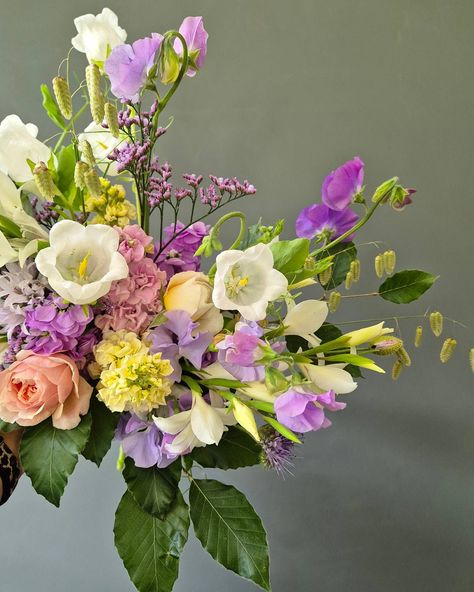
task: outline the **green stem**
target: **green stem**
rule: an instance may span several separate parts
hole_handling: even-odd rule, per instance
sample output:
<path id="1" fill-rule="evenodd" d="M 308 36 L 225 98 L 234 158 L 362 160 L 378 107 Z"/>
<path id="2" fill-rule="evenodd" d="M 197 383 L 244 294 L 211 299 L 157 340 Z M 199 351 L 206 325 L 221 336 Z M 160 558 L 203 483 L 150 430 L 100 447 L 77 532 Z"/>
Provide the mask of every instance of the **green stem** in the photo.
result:
<path id="1" fill-rule="evenodd" d="M 246 223 L 246 219 L 245 215 L 241 212 L 233 211 L 221 217 L 212 228 L 209 236 L 210 244 L 212 245 L 214 239 L 217 239 L 221 228 L 224 223 L 233 218 L 239 218 L 240 222 L 240 228 L 238 236 L 229 248 L 230 249 L 236 249 L 241 243 L 244 237 L 247 228 Z M 216 271 L 216 263 L 214 263 L 210 270 L 208 275 L 211 281 L 214 276 Z"/>
<path id="2" fill-rule="evenodd" d="M 183 78 L 188 66 L 188 49 L 187 44 L 183 36 L 177 31 L 171 31 L 166 34 L 169 37 L 176 37 L 180 40 L 183 47 L 183 58 L 180 70 L 177 78 L 170 89 L 159 103 L 159 107 L 158 111 L 161 113 L 164 109 L 169 101 L 176 91 Z"/>

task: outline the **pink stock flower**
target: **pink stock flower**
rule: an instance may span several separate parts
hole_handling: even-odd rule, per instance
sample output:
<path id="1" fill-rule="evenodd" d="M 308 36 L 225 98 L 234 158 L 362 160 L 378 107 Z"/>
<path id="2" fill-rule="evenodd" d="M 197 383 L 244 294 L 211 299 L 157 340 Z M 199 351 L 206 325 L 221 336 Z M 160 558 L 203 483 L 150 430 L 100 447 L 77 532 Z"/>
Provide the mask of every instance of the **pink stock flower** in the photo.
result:
<path id="1" fill-rule="evenodd" d="M 116 228 L 120 235 L 119 251 L 128 263 L 130 263 L 142 260 L 145 256 L 152 243 L 153 238 L 145 233 L 139 225 L 128 225 L 122 229 Z"/>
<path id="2" fill-rule="evenodd" d="M 123 329 L 140 334 L 145 331 L 156 314 L 162 308 L 161 304 L 158 300 L 153 307 L 141 305 L 142 304 L 133 305 L 126 302 L 121 304 L 111 305 L 107 307 L 107 311 L 99 315 L 95 319 L 95 325 L 103 331 L 111 330 L 116 331 Z"/>

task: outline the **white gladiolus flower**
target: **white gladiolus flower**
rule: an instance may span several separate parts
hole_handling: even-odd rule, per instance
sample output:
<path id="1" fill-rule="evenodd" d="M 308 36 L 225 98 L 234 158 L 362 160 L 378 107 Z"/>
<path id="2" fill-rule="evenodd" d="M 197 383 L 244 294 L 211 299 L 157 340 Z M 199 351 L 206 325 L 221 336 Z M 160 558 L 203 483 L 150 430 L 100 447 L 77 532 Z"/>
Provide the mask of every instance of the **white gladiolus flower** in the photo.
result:
<path id="1" fill-rule="evenodd" d="M 357 387 L 357 383 L 353 379 L 350 373 L 343 369 L 343 364 L 320 365 L 306 364 L 300 364 L 299 366 L 305 377 L 310 380 L 315 388 L 316 392 L 324 392 L 332 390 L 337 394 L 347 394 L 354 391 Z"/>
<path id="2" fill-rule="evenodd" d="M 121 143 L 125 140 L 125 136 L 121 135 L 116 139 L 108 130 L 103 128 L 100 124 L 96 124 L 95 122 L 91 122 L 79 136 L 79 141 L 87 140 L 91 146 L 93 154 L 99 169 L 110 176 L 115 176 L 119 174 L 117 170 L 117 163 L 108 159 L 108 155 Z"/>
<path id="3" fill-rule="evenodd" d="M 86 14 L 76 18 L 74 24 L 78 33 L 71 41 L 74 48 L 78 51 L 86 54 L 88 61 L 101 64 L 106 60 L 111 50 L 115 47 L 124 44 L 127 36 L 127 32 L 118 25 L 118 18 L 116 14 L 108 8 L 104 8 L 98 15 Z"/>
<path id="4" fill-rule="evenodd" d="M 228 250 L 219 254 L 216 259 L 217 270 L 214 281 L 213 300 L 216 307 L 225 310 L 236 310 L 246 319 L 250 321 L 259 321 L 265 319 L 268 303 L 276 299 L 286 292 L 288 285 L 287 280 L 283 274 L 273 268 L 274 261 L 272 252 L 269 246 L 265 244 L 258 244 L 243 251 L 237 250 Z"/>
<path id="5" fill-rule="evenodd" d="M 25 124 L 22 121 L 17 115 L 12 114 L 4 118 L 0 124 L 0 171 L 6 174 L 17 183 L 24 183 L 33 180 L 33 174 L 28 164 L 27 159 L 37 163 L 41 161 L 48 162 L 51 155 L 51 150 L 44 144 L 37 139 L 38 130 L 37 126 L 31 123 Z"/>
<path id="6" fill-rule="evenodd" d="M 199 394 L 193 393 L 193 401 L 191 410 L 178 413 L 169 417 L 154 417 L 154 422 L 162 432 L 177 436 L 172 443 L 166 446 L 170 453 L 181 454 L 194 448 L 219 443 L 228 425 L 235 425 L 236 421 L 232 413 L 227 409 L 223 407 L 222 399 L 211 392 L 211 404 L 207 403 Z"/>
<path id="7" fill-rule="evenodd" d="M 86 227 L 77 222 L 67 220 L 63 220 L 54 225 L 49 234 L 50 247 L 44 249 L 38 253 L 35 260 L 38 271 L 47 278 L 50 285 L 56 292 L 66 300 L 75 304 L 88 304 L 107 294 L 113 281 L 122 279 L 128 276 L 128 266 L 124 258 L 118 251 L 119 235 L 113 228 L 101 224 L 91 225 Z"/>
<path id="8" fill-rule="evenodd" d="M 307 300 L 290 307 L 283 322 L 285 335 L 294 335 L 303 337 L 314 333 L 320 328 L 326 319 L 328 314 L 328 307 L 325 302 L 317 300 Z"/>

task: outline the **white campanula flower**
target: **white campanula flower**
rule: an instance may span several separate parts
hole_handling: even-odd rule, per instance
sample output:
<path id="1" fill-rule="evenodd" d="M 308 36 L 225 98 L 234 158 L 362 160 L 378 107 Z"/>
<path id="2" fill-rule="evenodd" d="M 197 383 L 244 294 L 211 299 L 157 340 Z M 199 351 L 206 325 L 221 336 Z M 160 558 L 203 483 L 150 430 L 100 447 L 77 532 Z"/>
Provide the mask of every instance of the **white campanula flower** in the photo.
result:
<path id="1" fill-rule="evenodd" d="M 11 114 L 4 118 L 0 124 L 0 170 L 7 175 L 17 183 L 24 183 L 33 180 L 33 174 L 28 164 L 27 159 L 37 163 L 41 161 L 46 162 L 50 159 L 51 149 L 37 139 L 38 130 L 37 126 L 31 123 L 24 124 L 18 115 Z"/>
<path id="2" fill-rule="evenodd" d="M 87 140 L 91 146 L 94 157 L 100 170 L 110 176 L 115 176 L 119 174 L 117 170 L 117 163 L 108 159 L 108 155 L 121 143 L 124 141 L 125 136 L 121 135 L 117 138 L 113 136 L 111 132 L 92 121 L 79 136 L 79 141 Z"/>
<path id="3" fill-rule="evenodd" d="M 193 393 L 193 402 L 190 410 L 177 413 L 169 417 L 154 417 L 154 421 L 158 428 L 164 433 L 176 436 L 172 442 L 167 445 L 168 452 L 176 454 L 182 454 L 195 448 L 219 443 L 228 425 L 235 425 L 236 421 L 234 415 L 225 408 L 220 397 L 211 392 L 211 404 L 207 403 L 200 394 Z"/>
<path id="4" fill-rule="evenodd" d="M 49 236 L 50 246 L 39 252 L 35 260 L 39 272 L 47 278 L 51 288 L 67 301 L 76 304 L 90 304 L 109 292 L 112 282 L 127 277 L 129 270 L 125 258 L 118 252 L 119 234 L 111 227 L 100 224 L 84 226 L 77 222 L 67 220 L 63 220 L 54 225 Z"/>
<path id="5" fill-rule="evenodd" d="M 88 61 L 101 64 L 104 62 L 113 48 L 124 43 L 127 36 L 127 32 L 118 25 L 118 18 L 116 14 L 108 8 L 104 8 L 98 15 L 86 14 L 76 18 L 74 24 L 78 33 L 71 41 L 74 48 L 78 51 L 86 54 Z"/>
<path id="6" fill-rule="evenodd" d="M 265 319 L 268 302 L 275 300 L 286 292 L 288 285 L 286 277 L 280 272 L 273 268 L 274 261 L 272 252 L 269 246 L 265 244 L 258 244 L 243 251 L 237 250 L 228 250 L 219 254 L 216 259 L 217 269 L 214 282 L 213 299 L 215 306 L 223 310 L 236 310 L 246 319 L 250 321 L 259 321 Z"/>

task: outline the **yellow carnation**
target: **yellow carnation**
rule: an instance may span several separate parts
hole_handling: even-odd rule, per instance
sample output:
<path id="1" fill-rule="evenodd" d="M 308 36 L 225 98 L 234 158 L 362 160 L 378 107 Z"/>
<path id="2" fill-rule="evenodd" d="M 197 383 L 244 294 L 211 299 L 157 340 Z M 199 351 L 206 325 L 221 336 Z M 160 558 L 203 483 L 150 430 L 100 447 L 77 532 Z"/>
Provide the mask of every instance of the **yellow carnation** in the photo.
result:
<path id="1" fill-rule="evenodd" d="M 135 333 L 123 329 L 118 331 L 108 331 L 104 333 L 103 340 L 95 346 L 94 353 L 96 362 L 103 368 L 107 367 L 121 359 L 128 356 L 148 353 L 148 347 L 139 339 Z"/>

